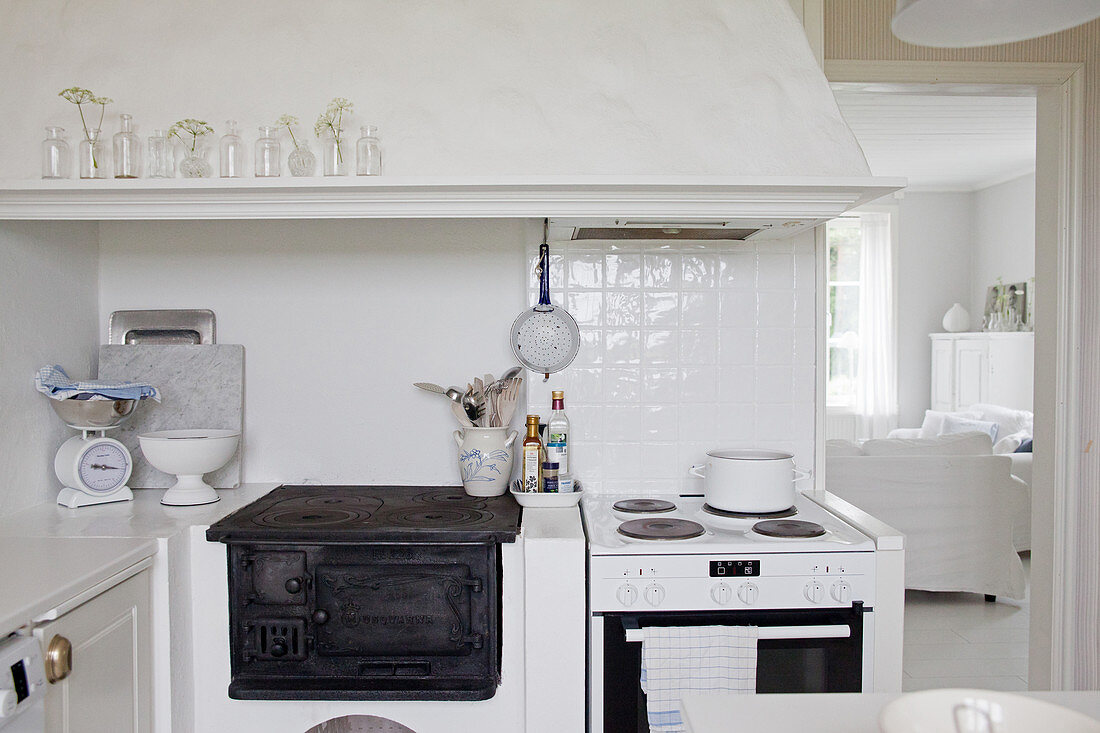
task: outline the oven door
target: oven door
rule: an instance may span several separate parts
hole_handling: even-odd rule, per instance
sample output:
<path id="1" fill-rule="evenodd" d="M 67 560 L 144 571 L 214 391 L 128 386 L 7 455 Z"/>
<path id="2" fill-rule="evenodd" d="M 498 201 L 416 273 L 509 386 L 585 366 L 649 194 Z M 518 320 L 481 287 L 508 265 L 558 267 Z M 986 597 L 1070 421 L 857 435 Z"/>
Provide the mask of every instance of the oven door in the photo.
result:
<path id="1" fill-rule="evenodd" d="M 861 692 L 863 688 L 865 651 L 864 646 L 865 618 L 863 606 L 859 602 L 848 608 L 833 609 L 700 612 L 603 613 L 593 618 L 591 698 L 591 730 L 609 733 L 636 733 L 649 731 L 646 713 L 646 697 L 640 686 L 642 628 L 653 626 L 688 626 L 719 625 L 760 627 L 758 650 L 756 691 L 760 693 L 804 693 Z"/>

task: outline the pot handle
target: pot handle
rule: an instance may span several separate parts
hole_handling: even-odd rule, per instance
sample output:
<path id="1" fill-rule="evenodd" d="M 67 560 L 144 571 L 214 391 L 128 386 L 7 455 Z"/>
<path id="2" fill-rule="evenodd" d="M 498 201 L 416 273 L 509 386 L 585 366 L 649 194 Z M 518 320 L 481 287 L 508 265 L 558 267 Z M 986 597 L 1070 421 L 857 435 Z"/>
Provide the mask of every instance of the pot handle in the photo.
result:
<path id="1" fill-rule="evenodd" d="M 504 448 L 511 448 L 513 443 L 518 435 L 518 431 L 513 429 L 504 444 Z"/>
<path id="2" fill-rule="evenodd" d="M 812 477 L 812 472 L 801 469 L 797 467 L 793 467 L 793 471 L 795 475 L 794 479 L 795 481 L 807 479 Z"/>
<path id="3" fill-rule="evenodd" d="M 459 429 L 455 429 L 452 434 L 455 441 L 458 447 L 461 448 L 463 440 L 463 430 Z"/>
<path id="4" fill-rule="evenodd" d="M 696 477 L 706 479 L 705 470 L 706 466 L 691 466 L 689 469 L 689 474 Z"/>

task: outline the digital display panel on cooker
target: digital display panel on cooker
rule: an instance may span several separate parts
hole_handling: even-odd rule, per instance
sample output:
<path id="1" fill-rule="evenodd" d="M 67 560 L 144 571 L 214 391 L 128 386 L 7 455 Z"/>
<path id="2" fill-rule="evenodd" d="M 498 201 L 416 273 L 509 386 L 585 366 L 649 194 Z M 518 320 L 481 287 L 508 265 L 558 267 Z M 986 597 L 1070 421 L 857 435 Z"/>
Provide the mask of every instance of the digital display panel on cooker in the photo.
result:
<path id="1" fill-rule="evenodd" d="M 760 575 L 760 560 L 711 560 L 709 563 L 711 577 L 755 577 Z"/>

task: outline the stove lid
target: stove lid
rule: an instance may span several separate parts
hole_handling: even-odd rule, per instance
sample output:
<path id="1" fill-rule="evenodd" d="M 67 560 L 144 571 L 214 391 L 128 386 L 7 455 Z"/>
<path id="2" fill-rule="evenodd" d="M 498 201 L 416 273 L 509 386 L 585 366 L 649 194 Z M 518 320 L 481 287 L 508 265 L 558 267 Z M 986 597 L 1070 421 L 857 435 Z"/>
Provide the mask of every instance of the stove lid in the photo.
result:
<path id="1" fill-rule="evenodd" d="M 489 497 L 470 497 L 459 487 L 398 486 L 351 486 L 283 485 L 213 524 L 206 532 L 208 541 L 235 542 L 255 541 L 272 542 L 512 542 L 518 533 L 521 509 L 511 496 Z"/>

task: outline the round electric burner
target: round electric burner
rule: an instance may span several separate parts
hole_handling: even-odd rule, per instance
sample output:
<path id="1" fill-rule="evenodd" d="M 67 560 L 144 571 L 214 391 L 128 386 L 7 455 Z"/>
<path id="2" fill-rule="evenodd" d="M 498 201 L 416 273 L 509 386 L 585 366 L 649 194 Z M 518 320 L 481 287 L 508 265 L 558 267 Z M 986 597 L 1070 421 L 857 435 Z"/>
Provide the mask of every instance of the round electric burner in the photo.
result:
<path id="1" fill-rule="evenodd" d="M 765 536 L 781 538 L 812 538 L 826 535 L 826 530 L 819 524 L 807 521 L 783 519 L 758 522 L 752 528 L 754 532 Z"/>
<path id="2" fill-rule="evenodd" d="M 255 518 L 254 522 L 263 526 L 289 528 L 300 528 L 352 524 L 370 517 L 369 513 L 362 513 L 346 509 L 310 507 L 267 513 Z"/>
<path id="3" fill-rule="evenodd" d="M 473 509 L 448 506 L 439 506 L 420 509 L 410 509 L 406 508 L 389 512 L 381 512 L 376 517 L 380 524 L 406 528 L 419 528 L 462 527 L 481 524 L 490 521 L 493 517 L 493 513 L 480 511 Z"/>
<path id="4" fill-rule="evenodd" d="M 775 519 L 797 515 L 797 510 L 794 506 L 775 512 L 759 513 L 737 512 L 715 508 L 708 504 L 703 504 L 702 511 L 718 517 L 738 519 Z"/>
<path id="5" fill-rule="evenodd" d="M 629 499 L 620 501 L 614 503 L 612 508 L 617 511 L 625 513 L 649 514 L 664 513 L 675 510 L 676 506 L 674 503 L 665 500 L 651 499 Z"/>
<path id="6" fill-rule="evenodd" d="M 619 526 L 617 531 L 624 536 L 636 539 L 651 540 L 675 540 L 690 539 L 705 534 L 705 528 L 700 524 L 694 521 L 672 518 L 646 518 L 626 521 Z"/>

